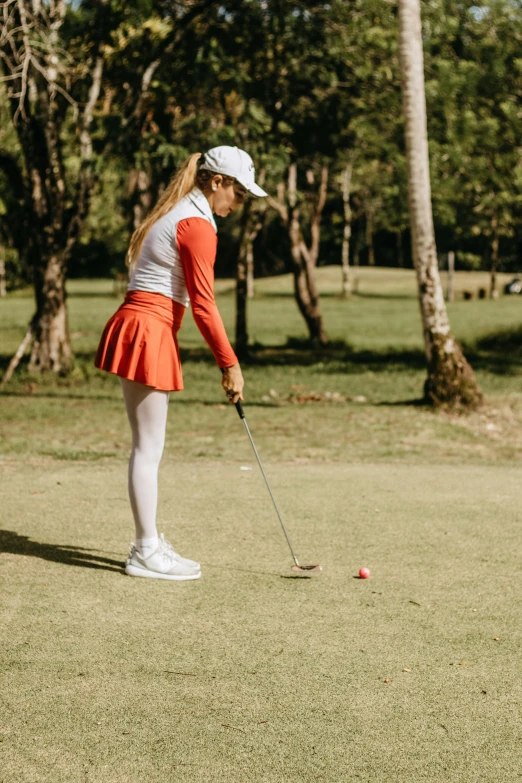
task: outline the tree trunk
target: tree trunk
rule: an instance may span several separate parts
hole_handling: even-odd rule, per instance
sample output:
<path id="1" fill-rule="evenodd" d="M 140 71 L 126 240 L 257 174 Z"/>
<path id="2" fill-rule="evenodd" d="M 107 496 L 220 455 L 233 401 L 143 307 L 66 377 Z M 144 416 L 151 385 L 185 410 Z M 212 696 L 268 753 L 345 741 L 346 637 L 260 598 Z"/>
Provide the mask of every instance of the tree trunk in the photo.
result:
<path id="1" fill-rule="evenodd" d="M 249 296 L 249 286 L 253 286 L 253 271 L 254 261 L 253 244 L 262 227 L 264 214 L 256 209 L 253 201 L 247 201 L 243 210 L 241 232 L 236 277 L 236 317 L 235 350 L 240 360 L 248 355 L 247 302 Z"/>
<path id="2" fill-rule="evenodd" d="M 497 271 L 499 251 L 498 221 L 495 216 L 492 220 L 492 236 L 490 252 L 491 253 L 490 260 L 491 258 L 490 269 L 490 279 L 489 298 L 493 299 L 498 297 L 498 293 L 496 285 L 497 281 Z"/>
<path id="3" fill-rule="evenodd" d="M 49 371 L 64 375 L 71 369 L 72 355 L 67 320 L 65 284 L 65 263 L 69 232 L 78 228 L 66 220 L 65 174 L 59 153 L 59 127 L 47 97 L 47 86 L 41 83 L 38 103 L 28 128 L 21 128 L 19 133 L 24 140 L 24 149 L 30 185 L 27 203 L 33 220 L 34 230 L 29 251 L 29 257 L 33 272 L 36 312 L 31 323 L 34 337 L 28 369 L 32 372 Z M 45 125 L 45 144 L 37 144 L 42 125 Z"/>
<path id="4" fill-rule="evenodd" d="M 0 386 L 3 386 L 9 381 L 21 360 L 27 348 L 33 340 L 33 326 L 31 322 L 23 339 L 17 350 L 12 358 L 4 375 L 0 383 Z"/>
<path id="5" fill-rule="evenodd" d="M 366 213 L 366 243 L 368 251 L 368 266 L 375 266 L 375 256 L 373 239 L 374 227 L 374 219 L 373 210 L 369 209 Z"/>
<path id="6" fill-rule="evenodd" d="M 130 204 L 130 235 L 138 228 L 148 215 L 158 197 L 158 191 L 164 187 L 166 183 L 162 181 L 165 175 L 163 162 L 155 166 L 150 154 L 151 139 L 157 131 L 149 103 L 151 81 L 160 63 L 160 59 L 154 59 L 143 72 L 140 89 L 133 112 L 123 123 L 126 133 L 139 141 L 137 147 L 140 153 L 138 157 L 141 163 L 139 168 L 133 167 L 128 174 L 127 185 L 127 192 Z"/>
<path id="7" fill-rule="evenodd" d="M 58 69 L 38 67 L 39 38 L 43 38 L 49 63 L 61 61 L 60 31 L 65 15 L 65 2 L 50 7 L 55 11 L 60 6 L 60 12 L 49 16 L 47 5 L 39 2 L 25 4 L 18 2 L 14 10 L 18 15 L 4 15 L 1 26 L 0 46 L 3 72 L 9 85 L 8 93 L 12 119 L 24 160 L 24 172 L 21 167 L 17 175 L 22 185 L 21 204 L 29 228 L 18 249 L 30 262 L 34 276 L 36 312 L 28 331 L 34 338 L 30 361 L 30 370 L 68 373 L 72 358 L 67 322 L 65 282 L 66 261 L 79 237 L 89 209 L 90 197 L 94 183 L 90 129 L 96 102 L 99 96 L 103 71 L 102 43 L 90 62 L 91 83 L 81 112 L 76 108 L 74 123 L 70 129 L 70 136 L 79 140 L 78 156 L 80 165 L 76 175 L 70 177 L 71 191 L 66 186 L 67 171 L 64 162 L 63 129 L 66 122 L 67 108 L 72 99 L 67 93 L 69 76 L 64 72 L 59 72 L 64 86 L 57 84 Z M 6 46 L 14 56 L 12 60 L 5 56 Z"/>
<path id="8" fill-rule="evenodd" d="M 312 217 L 311 228 L 312 241 L 310 249 L 307 248 L 302 236 L 300 224 L 300 208 L 297 204 L 297 167 L 294 162 L 289 168 L 288 195 L 290 208 L 289 221 L 289 232 L 294 271 L 294 288 L 296 300 L 300 311 L 306 322 L 311 340 L 322 345 L 326 345 L 328 340 L 324 327 L 315 275 L 315 267 L 318 257 L 320 233 L 320 220 L 326 196 L 328 169 L 323 165 L 317 204 Z"/>
<path id="9" fill-rule="evenodd" d="M 2 298 L 6 296 L 6 280 L 5 257 L 5 252 L 4 247 L 0 244 L 0 297 Z"/>
<path id="10" fill-rule="evenodd" d="M 35 268 L 36 313 L 32 323 L 33 327 L 34 340 L 29 365 L 30 372 L 45 371 L 50 371 L 61 374 L 67 374 L 71 367 L 72 358 L 67 317 L 64 264 L 57 254 L 53 254 L 49 259 L 45 269 Z"/>
<path id="11" fill-rule="evenodd" d="M 255 236 L 254 238 L 249 238 L 246 251 L 246 269 L 247 291 L 247 299 L 254 299 L 254 251 L 253 249 Z M 259 225 L 259 230 L 261 227 L 261 222 Z"/>
<path id="12" fill-rule="evenodd" d="M 238 260 L 236 274 L 236 317 L 235 340 L 235 353 L 241 361 L 248 353 L 247 305 L 247 279 L 246 256 L 243 252 L 243 245 L 241 245 Z"/>
<path id="13" fill-rule="evenodd" d="M 315 266 L 318 260 L 321 215 L 326 198 L 328 174 L 328 167 L 323 166 L 321 173 L 321 181 L 316 205 L 313 211 L 311 224 L 312 242 L 309 250 L 306 245 L 302 236 L 300 221 L 301 209 L 297 202 L 297 165 L 293 163 L 289 166 L 287 189 L 287 201 L 284 200 L 285 184 L 281 183 L 278 187 L 278 200 L 267 196 L 267 203 L 279 213 L 286 228 L 290 239 L 292 263 L 294 278 L 294 292 L 297 305 L 308 327 L 310 339 L 324 346 L 329 342 L 324 328 L 320 304 L 319 294 L 315 278 Z"/>
<path id="14" fill-rule="evenodd" d="M 290 210 L 288 231 L 291 245 L 291 252 L 293 264 L 294 284 L 294 291 L 297 304 L 300 311 L 307 325 L 311 339 L 316 339 L 321 327 L 318 324 L 318 314 L 314 303 L 312 299 L 312 294 L 308 287 L 305 264 L 301 254 L 300 209 L 298 206 L 294 205 Z"/>
<path id="15" fill-rule="evenodd" d="M 364 240 L 363 239 L 362 232 L 359 225 L 355 233 L 353 241 L 353 278 L 352 293 L 357 294 L 359 289 L 360 277 L 359 279 L 360 259 L 360 254 Z"/>
<path id="16" fill-rule="evenodd" d="M 455 251 L 448 251 L 448 279 L 447 298 L 448 302 L 454 302 L 454 282 L 455 260 Z"/>
<path id="17" fill-rule="evenodd" d="M 482 396 L 473 372 L 451 332 L 439 275 L 432 214 L 427 135 L 426 110 L 424 84 L 420 0 L 399 0 L 400 57 L 408 175 L 408 185 L 413 257 L 416 270 L 428 368 L 428 375 L 425 385 L 425 397 L 431 404 L 452 407 L 475 406 L 481 402 Z"/>
<path id="18" fill-rule="evenodd" d="M 404 260 L 403 243 L 402 230 L 398 229 L 396 233 L 397 243 L 397 261 L 398 267 L 403 268 L 404 266 Z"/>
<path id="19" fill-rule="evenodd" d="M 344 212 L 344 222 L 342 252 L 342 294 L 343 298 L 348 298 L 351 294 L 350 268 L 349 265 L 349 256 L 351 233 L 351 221 L 352 217 L 351 213 L 350 200 L 351 181 L 353 166 L 351 161 L 344 168 L 342 176 L 342 189 Z"/>
<path id="20" fill-rule="evenodd" d="M 133 168 L 129 173 L 128 178 L 128 191 L 131 207 L 130 219 L 131 225 L 131 233 L 135 231 L 141 224 L 151 210 L 153 202 L 153 193 L 151 176 L 147 172 Z"/>

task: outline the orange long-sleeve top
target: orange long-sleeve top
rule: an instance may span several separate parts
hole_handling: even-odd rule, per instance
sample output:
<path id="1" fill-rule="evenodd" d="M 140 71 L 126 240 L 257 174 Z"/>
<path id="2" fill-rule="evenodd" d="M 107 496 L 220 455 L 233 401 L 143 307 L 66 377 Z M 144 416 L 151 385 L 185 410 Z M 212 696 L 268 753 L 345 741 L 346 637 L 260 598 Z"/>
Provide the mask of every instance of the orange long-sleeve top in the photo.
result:
<path id="1" fill-rule="evenodd" d="M 217 235 L 212 225 L 205 218 L 192 217 L 179 220 L 176 231 L 176 241 L 195 323 L 211 350 L 220 368 L 230 367 L 239 362 L 229 340 L 215 301 L 214 290 L 214 269 L 217 247 Z"/>

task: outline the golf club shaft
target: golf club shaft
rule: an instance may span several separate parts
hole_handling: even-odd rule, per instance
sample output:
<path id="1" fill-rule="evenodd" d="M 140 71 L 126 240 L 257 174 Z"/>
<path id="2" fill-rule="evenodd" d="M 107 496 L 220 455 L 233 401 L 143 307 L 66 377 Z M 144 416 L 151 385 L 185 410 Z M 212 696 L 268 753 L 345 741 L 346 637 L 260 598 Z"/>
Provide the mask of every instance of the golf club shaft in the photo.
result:
<path id="1" fill-rule="evenodd" d="M 296 566 L 300 565 L 295 554 L 287 531 L 284 522 L 280 513 L 262 464 L 253 439 L 249 429 L 241 403 L 241 400 L 235 403 L 238 414 L 242 420 L 249 438 L 255 455 L 267 487 L 275 509 Z"/>

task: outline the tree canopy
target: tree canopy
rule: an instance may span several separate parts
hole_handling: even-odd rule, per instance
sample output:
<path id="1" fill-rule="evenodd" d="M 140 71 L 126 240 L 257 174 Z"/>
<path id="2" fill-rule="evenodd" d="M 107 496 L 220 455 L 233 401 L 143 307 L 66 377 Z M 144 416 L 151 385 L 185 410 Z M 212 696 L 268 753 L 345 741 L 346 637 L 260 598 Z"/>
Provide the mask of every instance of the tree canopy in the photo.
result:
<path id="1" fill-rule="evenodd" d="M 223 142 L 246 147 L 266 174 L 266 187 L 274 196 L 292 161 L 298 164 L 298 198 L 303 200 L 302 218 L 305 235 L 310 218 L 306 206 L 311 174 L 327 161 L 330 172 L 318 263 L 340 263 L 342 235 L 341 171 L 349 160 L 353 166 L 351 194 L 353 225 L 352 249 L 362 261 L 388 264 L 411 263 L 400 236 L 407 231 L 407 199 L 398 67 L 396 9 L 387 0 L 317 3 L 282 0 L 246 0 L 234 2 L 81 0 L 72 4 L 54 0 L 47 5 L 3 3 L 2 64 L 4 77 L 0 98 L 0 238 L 8 250 L 9 285 L 29 276 L 31 265 L 26 205 L 29 171 L 25 147 L 31 123 L 31 95 L 20 97 L 20 71 L 27 57 L 23 40 L 17 39 L 18 62 L 13 56 L 15 7 L 28 7 L 32 56 L 44 79 L 55 81 L 52 107 L 66 196 L 63 214 L 71 220 L 86 178 L 85 109 L 92 94 L 94 66 L 99 62 L 100 82 L 90 121 L 90 169 L 81 228 L 74 251 L 67 260 L 70 275 L 109 274 L 122 265 L 127 239 L 185 156 Z M 439 248 L 461 252 L 462 263 L 488 263 L 494 238 L 500 242 L 500 261 L 506 269 L 519 269 L 522 184 L 520 153 L 522 72 L 522 11 L 519 3 L 499 0 L 478 7 L 470 2 L 437 2 L 426 5 L 423 26 L 435 227 Z M 256 240 L 259 274 L 288 270 L 291 254 L 275 211 L 271 209 Z M 223 271 L 234 270 L 239 221 L 221 227 Z M 30 16 L 36 8 L 47 8 L 47 23 Z"/>

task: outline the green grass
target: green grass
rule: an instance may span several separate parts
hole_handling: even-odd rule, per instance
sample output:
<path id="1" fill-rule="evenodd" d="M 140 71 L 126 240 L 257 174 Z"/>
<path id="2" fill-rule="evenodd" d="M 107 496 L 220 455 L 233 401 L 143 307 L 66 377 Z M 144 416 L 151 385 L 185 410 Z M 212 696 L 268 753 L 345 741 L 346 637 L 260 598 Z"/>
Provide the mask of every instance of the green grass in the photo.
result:
<path id="1" fill-rule="evenodd" d="M 129 435 L 117 379 L 92 369 L 92 356 L 103 324 L 118 304 L 107 281 L 76 281 L 69 284 L 71 325 L 77 362 L 71 379 L 32 378 L 23 367 L 0 394 L 0 467 L 3 488 L 0 557 L 2 648 L 0 659 L 0 783 L 161 783 L 184 780 L 235 783 L 443 781 L 466 783 L 520 779 L 521 723 L 520 471 L 522 458 L 521 297 L 464 302 L 460 296 L 449 308 L 453 329 L 466 348 L 486 396 L 485 407 L 467 416 L 434 412 L 418 404 L 425 373 L 414 277 L 408 270 L 360 269 L 359 294 L 347 303 L 337 298 L 340 270 L 326 267 L 319 273 L 326 327 L 335 344 L 321 355 L 301 345 L 305 335 L 287 277 L 259 281 L 249 311 L 251 336 L 259 343 L 255 362 L 245 367 L 247 418 L 300 559 L 321 561 L 324 573 L 315 579 L 291 579 L 290 556 L 242 426 L 233 408 L 224 404 L 219 375 L 188 315 L 181 333 L 186 391 L 172 397 L 160 490 L 159 525 L 183 553 L 202 561 L 203 579 L 180 585 L 126 578 L 121 567 L 132 532 L 126 487 Z M 4 366 L 22 338 L 32 310 L 31 296 L 21 293 L 0 301 L 0 350 Z M 234 323 L 231 281 L 218 281 L 219 303 L 229 330 Z M 458 291 L 485 286 L 485 276 L 460 274 Z M 371 568 L 370 580 L 354 579 L 361 564 Z"/>

